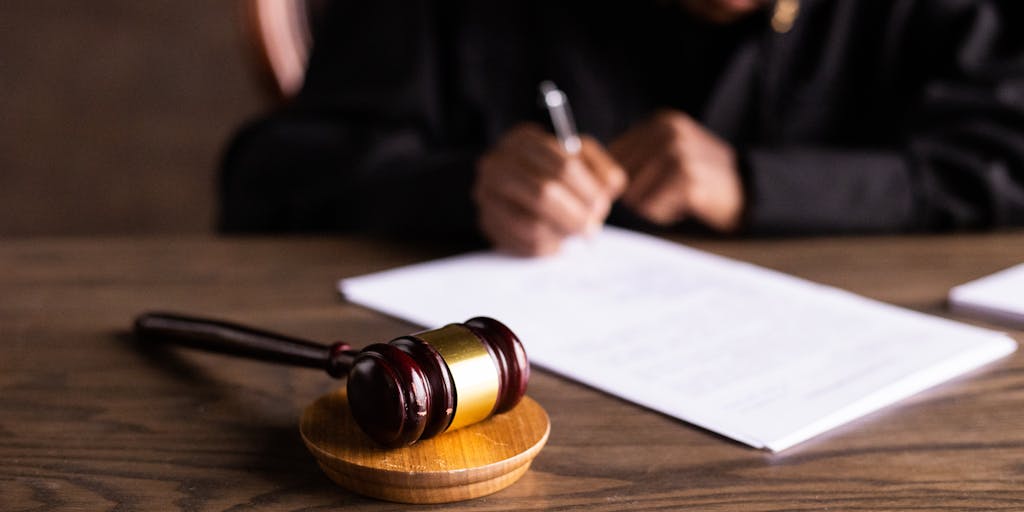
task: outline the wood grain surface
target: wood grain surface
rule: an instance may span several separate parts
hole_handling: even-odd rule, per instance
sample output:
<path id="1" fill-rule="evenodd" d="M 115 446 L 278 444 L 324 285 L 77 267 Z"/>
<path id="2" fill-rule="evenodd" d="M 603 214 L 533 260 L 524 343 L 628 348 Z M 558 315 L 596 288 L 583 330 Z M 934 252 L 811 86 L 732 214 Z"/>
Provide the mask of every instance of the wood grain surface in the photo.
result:
<path id="1" fill-rule="evenodd" d="M 325 477 L 303 444 L 297 426 L 304 407 L 338 385 L 316 371 L 286 368 L 179 349 L 137 346 L 125 335 L 133 315 L 152 308 L 216 316 L 327 342 L 343 338 L 357 347 L 408 333 L 416 327 L 343 302 L 334 291 L 335 279 L 445 255 L 456 249 L 347 238 L 278 238 L 5 239 L 0 247 L 0 511 L 77 510 L 407 510 L 409 505 L 381 502 L 346 492 Z M 751 510 L 1024 510 L 1024 357 L 1018 354 L 777 455 L 755 450 L 537 369 L 528 393 L 551 414 L 552 431 L 547 445 L 517 484 L 492 495 L 457 504 L 417 507 L 423 510 Z M 945 315 L 944 297 L 949 287 L 1024 261 L 1024 232 L 971 235 L 728 241 L 686 240 L 692 245 L 926 312 Z"/>

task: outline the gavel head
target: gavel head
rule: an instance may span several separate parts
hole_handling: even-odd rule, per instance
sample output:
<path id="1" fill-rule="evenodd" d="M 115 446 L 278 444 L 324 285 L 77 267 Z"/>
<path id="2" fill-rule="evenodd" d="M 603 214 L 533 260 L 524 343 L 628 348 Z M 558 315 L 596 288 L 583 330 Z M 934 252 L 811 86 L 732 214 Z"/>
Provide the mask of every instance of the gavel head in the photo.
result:
<path id="1" fill-rule="evenodd" d="M 362 430 L 380 444 L 393 447 L 405 445 L 478 422 L 514 407 L 525 393 L 530 371 L 525 351 L 516 335 L 502 323 L 490 318 L 477 317 L 460 324 L 454 324 L 397 338 L 386 344 L 380 343 L 368 346 L 357 354 L 348 375 L 347 394 L 352 415 Z"/>

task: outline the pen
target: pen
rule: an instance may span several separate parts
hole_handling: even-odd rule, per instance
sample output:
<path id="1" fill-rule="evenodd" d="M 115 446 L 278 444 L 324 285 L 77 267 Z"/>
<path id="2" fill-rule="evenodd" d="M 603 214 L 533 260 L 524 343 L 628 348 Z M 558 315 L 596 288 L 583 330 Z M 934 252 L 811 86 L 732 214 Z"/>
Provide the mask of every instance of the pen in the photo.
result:
<path id="1" fill-rule="evenodd" d="M 568 154 L 577 155 L 581 149 L 581 141 L 579 137 L 566 94 L 562 91 L 551 81 L 545 80 L 539 84 L 541 100 L 547 109 L 557 138 Z M 583 233 L 585 239 L 592 240 L 594 235 L 599 232 L 603 223 L 603 219 L 596 219 Z"/>
<path id="2" fill-rule="evenodd" d="M 542 101 L 549 113 L 556 136 L 566 151 L 570 154 L 576 154 L 581 150 L 581 145 L 567 97 L 552 81 L 542 81 L 539 86 Z"/>

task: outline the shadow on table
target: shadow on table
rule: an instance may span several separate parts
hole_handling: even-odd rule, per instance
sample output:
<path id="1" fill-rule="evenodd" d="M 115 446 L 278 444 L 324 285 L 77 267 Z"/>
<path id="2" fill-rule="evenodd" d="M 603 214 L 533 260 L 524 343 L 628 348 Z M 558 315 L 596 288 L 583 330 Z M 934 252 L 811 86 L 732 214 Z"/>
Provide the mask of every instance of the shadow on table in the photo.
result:
<path id="1" fill-rule="evenodd" d="M 230 438 L 242 440 L 217 451 L 218 460 L 201 462 L 205 466 L 211 464 L 225 476 L 224 480 L 195 478 L 181 484 L 178 488 L 187 495 L 179 504 L 191 509 L 204 507 L 214 494 L 222 496 L 225 483 L 237 479 L 239 470 L 265 481 L 266 491 L 250 496 L 245 506 L 266 507 L 325 505 L 335 506 L 377 502 L 352 493 L 336 485 L 323 474 L 301 440 L 297 417 L 286 421 L 268 414 L 248 401 L 240 399 L 241 394 L 228 392 L 232 384 L 216 378 L 199 366 L 191 363 L 174 348 L 159 344 L 142 343 L 129 332 L 121 331 L 113 334 L 117 340 L 136 351 L 144 364 L 184 385 L 179 394 L 195 400 L 198 408 L 213 407 L 244 412 L 242 417 L 225 419 L 222 414 L 213 421 L 214 425 Z M 252 482 L 238 482 L 248 487 Z M 232 445 L 242 449 L 230 450 Z"/>

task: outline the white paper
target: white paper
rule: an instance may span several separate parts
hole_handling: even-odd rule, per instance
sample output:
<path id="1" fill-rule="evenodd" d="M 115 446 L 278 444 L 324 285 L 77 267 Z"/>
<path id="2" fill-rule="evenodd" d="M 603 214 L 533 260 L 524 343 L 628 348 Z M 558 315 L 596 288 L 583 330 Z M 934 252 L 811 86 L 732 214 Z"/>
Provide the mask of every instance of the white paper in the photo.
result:
<path id="1" fill-rule="evenodd" d="M 949 300 L 951 307 L 956 311 L 1024 329 L 1024 263 L 968 283 L 955 287 L 950 291 Z"/>
<path id="2" fill-rule="evenodd" d="M 607 227 L 596 239 L 571 243 L 556 257 L 528 260 L 485 251 L 343 280 L 338 284 L 347 299 L 431 328 L 481 315 L 492 316 L 508 324 L 521 338 L 532 362 L 605 391 L 756 447 L 778 451 L 1014 351 L 1017 343 L 1004 334 L 906 310 L 759 267 L 710 254 L 645 235 Z"/>

